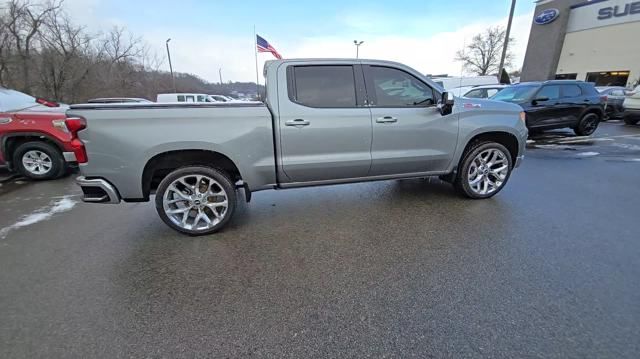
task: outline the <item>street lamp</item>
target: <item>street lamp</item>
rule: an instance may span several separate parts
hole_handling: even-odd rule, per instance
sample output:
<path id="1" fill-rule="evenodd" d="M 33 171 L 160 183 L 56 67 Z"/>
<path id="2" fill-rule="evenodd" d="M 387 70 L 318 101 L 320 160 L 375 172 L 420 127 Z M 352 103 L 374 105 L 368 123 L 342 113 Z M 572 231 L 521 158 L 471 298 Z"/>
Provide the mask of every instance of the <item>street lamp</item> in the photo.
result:
<path id="1" fill-rule="evenodd" d="M 502 54 L 499 66 L 498 78 L 501 79 L 502 73 L 504 67 L 505 59 L 507 54 L 507 50 L 510 34 L 511 27 L 514 14 L 515 4 L 516 6 L 516 0 L 512 0 L 511 5 L 507 28 L 506 27 L 505 37 L 503 45 Z"/>
<path id="2" fill-rule="evenodd" d="M 353 41 L 355 46 L 356 46 L 356 58 L 359 58 L 359 49 L 360 45 L 361 45 L 365 42 L 363 41 L 359 41 L 355 40 Z"/>
<path id="3" fill-rule="evenodd" d="M 220 83 L 221 85 L 223 81 L 222 78 L 222 68 L 219 68 L 219 75 Z"/>
<path id="4" fill-rule="evenodd" d="M 174 92 L 177 93 L 177 91 L 174 74 L 172 66 L 171 57 L 170 58 L 169 42 L 171 41 L 171 37 L 166 40 L 166 47 L 167 53 L 170 69 L 172 79 L 173 83 Z"/>

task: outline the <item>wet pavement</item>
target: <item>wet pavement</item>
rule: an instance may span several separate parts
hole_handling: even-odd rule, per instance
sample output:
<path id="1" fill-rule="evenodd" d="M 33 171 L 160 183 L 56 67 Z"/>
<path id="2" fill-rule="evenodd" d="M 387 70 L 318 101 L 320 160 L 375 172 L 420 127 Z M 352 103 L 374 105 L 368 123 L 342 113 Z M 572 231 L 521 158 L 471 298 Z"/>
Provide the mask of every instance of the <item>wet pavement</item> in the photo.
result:
<path id="1" fill-rule="evenodd" d="M 435 179 L 380 182 L 255 193 L 251 204 L 240 203 L 237 215 L 223 232 L 209 237 L 192 238 L 176 234 L 162 223 L 150 202 L 113 206 L 79 204 L 79 192 L 70 178 L 49 182 L 9 181 L 0 190 L 0 358 L 100 357 L 373 357 L 636 358 L 640 356 L 640 235 L 638 224 L 640 189 L 640 128 L 605 122 L 592 139 L 581 139 L 560 130 L 532 138 L 523 166 L 514 173 L 506 189 L 492 200 L 470 201 L 457 196 L 448 185 Z"/>

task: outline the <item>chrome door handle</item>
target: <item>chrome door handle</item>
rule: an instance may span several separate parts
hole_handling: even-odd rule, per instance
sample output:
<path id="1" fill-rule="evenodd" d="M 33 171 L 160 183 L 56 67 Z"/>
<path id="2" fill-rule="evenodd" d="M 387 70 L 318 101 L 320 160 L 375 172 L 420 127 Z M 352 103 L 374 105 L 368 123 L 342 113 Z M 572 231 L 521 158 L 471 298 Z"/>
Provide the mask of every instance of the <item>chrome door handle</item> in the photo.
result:
<path id="1" fill-rule="evenodd" d="M 295 119 L 293 120 L 287 120 L 285 123 L 286 126 L 306 126 L 310 124 L 311 123 L 307 120 L 301 119 Z"/>
<path id="2" fill-rule="evenodd" d="M 13 120 L 9 117 L 5 118 L 0 118 L 0 124 L 7 124 L 11 122 Z"/>
<path id="3" fill-rule="evenodd" d="M 398 121 L 398 119 L 394 117 L 390 116 L 383 116 L 385 117 L 380 117 L 376 119 L 376 122 L 379 123 L 394 123 Z"/>

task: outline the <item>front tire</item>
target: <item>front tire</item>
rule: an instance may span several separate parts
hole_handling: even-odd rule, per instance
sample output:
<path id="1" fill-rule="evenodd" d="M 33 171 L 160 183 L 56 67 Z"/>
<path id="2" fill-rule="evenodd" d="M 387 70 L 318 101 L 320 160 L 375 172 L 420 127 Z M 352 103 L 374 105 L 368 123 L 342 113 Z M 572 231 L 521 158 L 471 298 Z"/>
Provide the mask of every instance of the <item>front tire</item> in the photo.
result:
<path id="1" fill-rule="evenodd" d="M 49 180 L 57 178 L 65 174 L 66 168 L 64 159 L 59 149 L 48 143 L 37 141 L 33 141 L 22 144 L 15 150 L 13 159 L 17 172 L 28 178 L 36 180 Z"/>
<path id="2" fill-rule="evenodd" d="M 225 226 L 233 215 L 236 207 L 236 191 L 230 179 L 224 172 L 208 167 L 195 166 L 181 168 L 172 172 L 161 181 L 156 192 L 155 202 L 157 211 L 161 219 L 170 227 L 179 232 L 194 236 L 205 235 L 215 233 Z"/>
<path id="3" fill-rule="evenodd" d="M 586 113 L 581 119 L 578 124 L 574 129 L 575 134 L 579 136 L 589 136 L 595 132 L 597 128 L 600 121 L 600 117 L 594 113 Z"/>
<path id="4" fill-rule="evenodd" d="M 488 142 L 479 142 L 471 146 L 465 153 L 458 169 L 458 173 L 454 182 L 454 186 L 458 192 L 469 198 L 476 199 L 483 199 L 492 197 L 502 190 L 510 177 L 513 166 L 513 162 L 510 152 L 502 145 L 496 142 L 486 141 Z"/>

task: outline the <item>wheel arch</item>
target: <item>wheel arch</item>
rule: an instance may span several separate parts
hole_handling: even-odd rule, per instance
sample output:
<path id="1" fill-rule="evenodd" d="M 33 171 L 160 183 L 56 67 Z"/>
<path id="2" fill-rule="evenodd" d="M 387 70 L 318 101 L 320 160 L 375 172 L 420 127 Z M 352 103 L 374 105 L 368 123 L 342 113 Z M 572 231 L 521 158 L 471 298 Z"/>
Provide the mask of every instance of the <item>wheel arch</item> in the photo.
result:
<path id="1" fill-rule="evenodd" d="M 221 170 L 228 174 L 234 183 L 243 178 L 238 167 L 228 156 L 220 152 L 210 150 L 194 149 L 186 149 L 184 150 L 171 150 L 159 153 L 150 158 L 146 163 L 143 170 L 142 179 L 142 187 L 144 198 L 148 199 L 150 194 L 156 189 L 161 181 L 171 172 L 179 168 L 187 166 L 203 166 L 216 168 Z"/>
<path id="2" fill-rule="evenodd" d="M 521 154 L 520 143 L 516 135 L 507 131 L 497 130 L 495 131 L 491 131 L 478 133 L 472 136 L 466 143 L 463 151 L 462 151 L 456 164 L 456 170 L 464 159 L 464 155 L 468 152 L 471 147 L 480 142 L 489 141 L 499 143 L 507 148 L 510 154 L 513 164 L 515 165 L 516 160 Z"/>
<path id="3" fill-rule="evenodd" d="M 47 143 L 58 149 L 61 153 L 64 152 L 64 144 L 59 140 L 43 132 L 30 131 L 28 132 L 12 132 L 5 134 L 0 137 L 0 152 L 2 152 L 5 158 L 6 163 L 12 168 L 13 156 L 14 152 L 21 144 L 33 141 L 39 141 Z"/>

